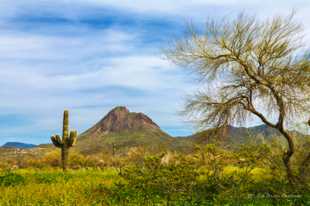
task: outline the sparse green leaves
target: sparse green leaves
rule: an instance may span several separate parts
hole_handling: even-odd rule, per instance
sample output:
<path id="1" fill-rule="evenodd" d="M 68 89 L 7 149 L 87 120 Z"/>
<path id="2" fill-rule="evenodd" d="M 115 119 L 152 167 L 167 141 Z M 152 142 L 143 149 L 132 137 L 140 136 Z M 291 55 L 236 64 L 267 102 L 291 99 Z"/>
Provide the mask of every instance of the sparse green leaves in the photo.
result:
<path id="1" fill-rule="evenodd" d="M 310 59 L 302 53 L 300 40 L 301 32 L 301 26 L 293 21 L 293 15 L 286 18 L 278 17 L 262 22 L 258 21 L 254 18 L 242 14 L 233 21 L 223 21 L 219 22 L 211 21 L 207 22 L 205 33 L 203 34 L 195 32 L 195 29 L 191 28 L 191 37 L 185 39 L 177 42 L 173 48 L 167 53 L 168 58 L 182 65 L 188 65 L 204 80 L 207 85 L 211 85 L 213 79 L 222 84 L 221 92 L 216 93 L 212 91 L 202 92 L 197 93 L 189 103 L 188 110 L 190 114 L 193 108 L 203 112 L 202 108 L 207 106 L 208 110 L 214 110 L 215 112 L 208 112 L 202 122 L 206 125 L 216 119 L 219 121 L 215 124 L 222 127 L 223 117 L 225 123 L 241 122 L 245 120 L 246 114 L 241 112 L 242 108 L 253 114 L 252 110 L 258 108 L 253 108 L 257 102 L 265 102 L 260 108 L 276 115 L 279 108 L 279 99 L 282 99 L 284 109 L 287 111 L 287 117 L 294 116 L 305 112 L 309 113 L 310 91 Z M 211 121 L 205 121 L 205 119 L 214 119 Z M 218 113 L 217 119 L 213 114 Z M 205 98 L 202 102 L 200 97 Z M 206 102 L 207 97 L 210 99 Z"/>

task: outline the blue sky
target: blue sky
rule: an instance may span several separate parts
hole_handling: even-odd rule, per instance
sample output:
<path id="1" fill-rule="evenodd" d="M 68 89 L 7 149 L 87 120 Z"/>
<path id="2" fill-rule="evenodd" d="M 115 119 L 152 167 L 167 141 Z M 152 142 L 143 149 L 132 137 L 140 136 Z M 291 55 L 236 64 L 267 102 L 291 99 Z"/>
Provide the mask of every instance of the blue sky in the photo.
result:
<path id="1" fill-rule="evenodd" d="M 200 25 L 208 18 L 232 17 L 241 12 L 263 18 L 275 15 L 285 15 L 296 9 L 298 18 L 304 25 L 306 34 L 310 33 L 309 17 L 310 2 L 306 0 L 283 1 L 277 0 L 270 2 L 238 0 L 213 0 L 171 1 L 159 0 L 155 1 L 77 0 L 17 0 L 1 0 L 0 9 L 0 96 L 0 144 L 9 141 L 20 141 L 32 143 L 47 143 L 52 133 L 60 132 L 62 110 L 67 107 L 71 112 L 71 126 L 82 132 L 103 117 L 109 110 L 118 105 L 125 105 L 132 111 L 145 112 L 167 132 L 173 135 L 188 135 L 196 129 L 183 117 L 179 115 L 184 103 L 184 98 L 198 87 L 194 76 L 185 70 L 177 67 L 164 58 L 162 51 L 171 41 L 182 36 L 187 22 L 191 21 Z"/>

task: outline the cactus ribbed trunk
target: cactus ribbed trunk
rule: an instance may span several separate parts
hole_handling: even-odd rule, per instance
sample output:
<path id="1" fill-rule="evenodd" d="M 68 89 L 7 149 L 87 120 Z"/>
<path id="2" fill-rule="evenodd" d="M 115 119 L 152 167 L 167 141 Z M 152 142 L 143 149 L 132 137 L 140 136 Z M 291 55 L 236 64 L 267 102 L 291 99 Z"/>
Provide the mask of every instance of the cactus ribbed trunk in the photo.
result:
<path id="1" fill-rule="evenodd" d="M 67 170 L 67 166 L 68 160 L 69 149 L 65 147 L 62 147 L 61 150 L 61 162 L 63 171 L 66 171 Z"/>
<path id="2" fill-rule="evenodd" d="M 63 122 L 63 138 L 66 139 L 68 138 L 69 134 L 69 116 L 68 111 L 64 111 Z"/>
<path id="3" fill-rule="evenodd" d="M 63 122 L 63 145 L 61 149 L 61 155 L 62 167 L 64 171 L 67 169 L 68 155 L 68 149 L 69 149 L 66 143 L 67 138 L 68 140 L 69 134 L 69 116 L 68 111 L 64 111 Z"/>

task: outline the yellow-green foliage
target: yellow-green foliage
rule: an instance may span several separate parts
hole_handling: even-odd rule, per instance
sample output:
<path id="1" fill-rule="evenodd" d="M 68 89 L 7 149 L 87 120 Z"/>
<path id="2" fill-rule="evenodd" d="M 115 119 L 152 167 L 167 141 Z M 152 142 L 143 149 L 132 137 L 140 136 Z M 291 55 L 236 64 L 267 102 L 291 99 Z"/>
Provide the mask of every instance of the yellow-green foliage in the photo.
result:
<path id="1" fill-rule="evenodd" d="M 69 170 L 64 173 L 58 168 L 60 151 L 54 148 L 49 148 L 45 154 L 37 158 L 29 159 L 23 163 L 24 169 L 14 169 L 14 163 L 9 167 L 5 166 L 0 171 L 0 206 L 13 205 L 86 205 L 117 205 L 223 205 L 304 205 L 310 201 L 310 191 L 305 188 L 293 192 L 285 179 L 285 173 L 281 167 L 274 167 L 273 161 L 278 158 L 273 154 L 269 154 L 265 148 L 243 147 L 239 150 L 233 151 L 226 151 L 214 145 L 209 145 L 198 149 L 195 153 L 185 155 L 177 152 L 168 152 L 151 156 L 140 148 L 133 148 L 122 156 L 117 155 L 113 156 L 104 153 L 93 156 L 85 156 L 73 149 L 70 157 Z M 267 196 L 276 196 L 298 194 L 291 199 L 279 198 L 274 201 Z M 248 198 L 253 195 L 259 197 L 254 200 Z"/>
<path id="2" fill-rule="evenodd" d="M 113 181 L 117 181 L 119 178 L 115 169 L 97 170 L 92 169 L 88 170 L 69 171 L 65 174 L 60 170 L 56 170 L 52 169 L 46 170 L 22 169 L 23 170 L 18 170 L 12 173 L 19 177 L 22 177 L 23 181 L 22 183 L 9 186 L 0 186 L 0 206 L 25 205 L 40 205 L 44 206 L 75 205 L 102 205 L 102 197 L 98 196 L 95 192 L 98 185 L 103 184 L 107 187 L 111 186 Z M 3 171 L 0 175 L 4 175 Z M 67 191 L 64 195 L 63 191 Z"/>
<path id="3" fill-rule="evenodd" d="M 267 181 L 271 179 L 272 177 L 270 170 L 269 170 L 265 168 L 259 168 L 257 167 L 249 169 L 250 168 L 244 168 L 236 166 L 230 165 L 223 168 L 223 175 L 227 177 L 240 176 L 248 175 L 253 181 Z"/>
<path id="4" fill-rule="evenodd" d="M 272 191 L 271 195 L 286 194 L 286 183 L 280 183 L 278 178 L 270 175 L 268 169 L 255 167 L 248 169 L 232 165 L 227 165 L 222 168 L 212 168 L 205 166 L 199 166 L 194 158 L 190 160 L 186 158 L 179 157 L 178 161 L 166 164 L 160 164 L 161 156 L 145 158 L 143 164 L 133 164 L 120 170 L 119 168 L 107 167 L 104 169 L 87 169 L 83 168 L 76 170 L 69 170 L 65 173 L 61 170 L 57 168 L 46 167 L 41 169 L 36 169 L 32 168 L 12 170 L 0 170 L 0 206 L 26 205 L 55 206 L 62 205 L 66 206 L 73 205 L 112 205 L 168 205 L 191 205 L 230 205 L 230 202 L 234 202 L 232 205 L 243 203 L 247 205 L 293 205 L 290 201 L 276 202 L 276 204 L 267 198 L 263 198 L 254 200 L 248 199 L 248 195 L 264 195 Z M 309 201 L 310 197 L 302 196 L 296 201 Z M 53 160 L 58 154 L 54 152 L 46 155 Z M 81 155 L 72 153 L 72 157 L 76 156 L 80 162 Z M 154 204 L 157 200 L 161 204 Z M 86 157 L 82 161 L 88 161 Z"/>

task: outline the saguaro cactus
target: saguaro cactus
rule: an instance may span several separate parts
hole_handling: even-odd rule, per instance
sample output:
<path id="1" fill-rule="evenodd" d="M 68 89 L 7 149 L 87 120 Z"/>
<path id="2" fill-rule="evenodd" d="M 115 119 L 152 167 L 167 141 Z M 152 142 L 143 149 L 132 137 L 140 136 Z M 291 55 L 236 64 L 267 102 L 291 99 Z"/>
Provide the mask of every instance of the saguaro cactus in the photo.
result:
<path id="1" fill-rule="evenodd" d="M 59 135 L 55 135 L 51 137 L 51 140 L 55 146 L 61 149 L 61 159 L 62 167 L 64 171 L 67 169 L 67 165 L 69 152 L 69 148 L 75 145 L 77 138 L 77 132 L 78 131 L 74 130 L 69 133 L 69 113 L 66 109 L 64 112 L 63 121 L 63 130 L 62 139 Z"/>

